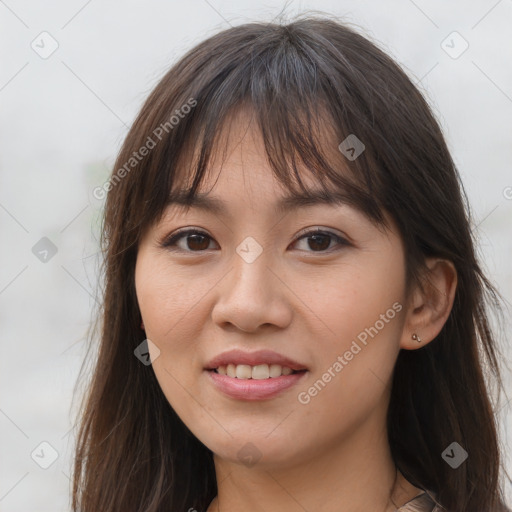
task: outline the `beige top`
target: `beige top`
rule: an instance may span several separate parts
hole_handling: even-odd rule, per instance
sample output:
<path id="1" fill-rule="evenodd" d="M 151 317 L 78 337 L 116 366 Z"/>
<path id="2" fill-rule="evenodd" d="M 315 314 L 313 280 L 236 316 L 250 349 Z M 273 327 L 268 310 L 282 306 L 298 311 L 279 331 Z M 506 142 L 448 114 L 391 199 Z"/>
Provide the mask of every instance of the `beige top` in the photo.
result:
<path id="1" fill-rule="evenodd" d="M 436 502 L 436 494 L 428 491 L 424 491 L 421 493 L 398 509 L 397 508 L 397 512 L 442 512 L 443 510 Z"/>

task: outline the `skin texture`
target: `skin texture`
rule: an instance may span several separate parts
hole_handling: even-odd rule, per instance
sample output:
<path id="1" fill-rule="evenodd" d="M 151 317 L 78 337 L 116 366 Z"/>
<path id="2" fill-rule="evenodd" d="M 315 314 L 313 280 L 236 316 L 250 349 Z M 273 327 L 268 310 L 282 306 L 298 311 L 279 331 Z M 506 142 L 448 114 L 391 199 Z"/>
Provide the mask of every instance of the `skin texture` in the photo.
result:
<path id="1" fill-rule="evenodd" d="M 377 228 L 363 213 L 346 205 L 314 205 L 277 215 L 273 204 L 287 192 L 272 176 L 258 132 L 243 114 L 235 119 L 228 140 L 227 158 L 222 167 L 215 165 L 200 189 L 226 202 L 226 212 L 218 215 L 193 208 L 187 212 L 172 205 L 140 241 L 135 274 L 137 296 L 147 336 L 161 352 L 152 362 L 156 377 L 169 403 L 196 437 L 213 451 L 218 484 L 218 496 L 211 504 L 208 512 L 257 511 L 393 511 L 421 492 L 398 473 L 398 484 L 390 501 L 396 471 L 386 436 L 386 417 L 393 368 L 400 349 L 413 350 L 424 346 L 438 334 L 451 309 L 457 279 L 451 262 L 429 259 L 432 286 L 406 294 L 404 249 L 393 222 L 387 231 Z M 211 358 L 229 349 L 271 349 L 302 363 L 309 371 L 301 383 L 266 401 L 246 401 L 229 398 L 215 388 L 203 368 Z M 398 303 L 402 307 L 360 350 L 307 404 L 299 403 L 298 394 L 308 390 L 351 346 L 352 342 Z M 196 228 L 211 237 L 198 242 L 184 236 L 173 249 L 159 245 L 179 228 Z M 246 263 L 235 250 L 247 236 L 253 237 L 264 250 L 254 262 Z M 341 236 L 350 242 L 339 246 L 334 237 L 318 243 L 301 235 L 318 227 Z M 251 442 L 258 462 L 249 466 L 241 461 L 237 452 Z M 312 178 L 303 176 L 307 186 L 315 187 Z M 411 338 L 413 332 L 421 336 L 421 344 Z"/>

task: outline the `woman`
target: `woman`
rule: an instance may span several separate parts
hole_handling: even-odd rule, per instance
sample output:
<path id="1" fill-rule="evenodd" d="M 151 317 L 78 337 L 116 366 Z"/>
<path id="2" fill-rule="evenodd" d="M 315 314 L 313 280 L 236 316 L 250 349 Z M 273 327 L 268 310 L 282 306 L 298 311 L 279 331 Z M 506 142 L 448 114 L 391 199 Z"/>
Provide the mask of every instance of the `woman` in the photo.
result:
<path id="1" fill-rule="evenodd" d="M 497 303 L 496 294 L 476 262 L 467 208 L 459 178 L 439 127 L 422 96 L 395 62 L 349 26 L 327 18 L 305 17 L 288 24 L 253 23 L 228 29 L 194 47 L 167 73 L 148 98 L 126 138 L 109 181 L 102 242 L 105 253 L 105 286 L 100 349 L 90 389 L 82 412 L 75 467 L 73 511 L 336 511 L 340 510 L 477 512 L 506 510 L 499 482 L 500 459 L 496 423 L 483 370 L 485 364 L 500 383 L 496 344 L 490 328 L 484 299 Z"/>

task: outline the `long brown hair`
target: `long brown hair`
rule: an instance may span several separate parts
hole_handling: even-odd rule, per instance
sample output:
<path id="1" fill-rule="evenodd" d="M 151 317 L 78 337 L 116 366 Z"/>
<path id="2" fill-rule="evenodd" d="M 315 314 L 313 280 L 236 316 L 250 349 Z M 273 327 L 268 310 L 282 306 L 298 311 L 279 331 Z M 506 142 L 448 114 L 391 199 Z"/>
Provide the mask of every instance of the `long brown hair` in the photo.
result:
<path id="1" fill-rule="evenodd" d="M 408 283 L 417 282 L 426 256 L 437 256 L 452 261 L 458 273 L 458 286 L 452 312 L 438 337 L 420 350 L 400 350 L 394 371 L 387 425 L 392 456 L 398 468 L 413 485 L 436 493 L 439 504 L 453 512 L 506 511 L 499 476 L 501 464 L 496 421 L 487 377 L 501 385 L 498 344 L 491 330 L 488 309 L 499 307 L 499 297 L 476 260 L 469 208 L 460 179 L 439 126 L 424 97 L 398 65 L 373 43 L 348 24 L 329 16 L 303 15 L 288 23 L 251 23 L 224 30 L 194 47 L 167 72 L 145 102 L 121 148 L 110 181 L 101 189 L 107 193 L 101 244 L 104 255 L 102 308 L 98 313 L 100 343 L 91 382 L 80 412 L 75 461 L 72 510 L 88 512 L 140 511 L 157 512 L 205 511 L 217 491 L 212 452 L 196 439 L 169 405 L 151 368 L 134 357 L 134 350 L 145 340 L 134 284 L 134 272 L 139 240 L 148 227 L 159 220 L 168 203 L 170 192 L 184 186 L 178 171 L 186 168 L 191 185 L 186 192 L 191 200 L 207 168 L 223 123 L 239 108 L 250 109 L 261 130 L 269 163 L 278 180 L 290 188 L 303 185 L 298 169 L 312 173 L 317 183 L 333 186 L 377 224 L 385 225 L 383 212 L 387 211 L 398 225 L 405 248 Z M 455 441 L 469 453 L 468 459 L 455 470 L 443 460 L 442 452 Z M 352 134 L 365 144 L 365 151 L 356 159 L 347 158 L 336 146 Z"/>

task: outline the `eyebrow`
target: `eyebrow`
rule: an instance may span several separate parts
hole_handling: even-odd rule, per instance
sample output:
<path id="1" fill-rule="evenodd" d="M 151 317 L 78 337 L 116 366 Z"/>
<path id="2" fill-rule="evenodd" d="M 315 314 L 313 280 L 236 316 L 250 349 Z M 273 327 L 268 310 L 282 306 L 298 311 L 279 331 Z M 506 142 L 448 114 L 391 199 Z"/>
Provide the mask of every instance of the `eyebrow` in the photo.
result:
<path id="1" fill-rule="evenodd" d="M 293 192 L 281 198 L 276 202 L 275 207 L 276 213 L 283 213 L 303 207 L 311 207 L 321 205 L 325 205 L 336 206 L 349 204 L 347 196 L 337 191 L 329 192 L 319 190 L 306 193 Z M 170 194 L 167 205 L 169 206 L 176 205 L 184 206 L 188 211 L 188 208 L 194 208 L 217 215 L 221 215 L 225 213 L 227 209 L 227 204 L 219 198 L 210 195 L 206 193 L 199 192 L 191 199 L 187 199 L 187 191 L 183 190 Z"/>

